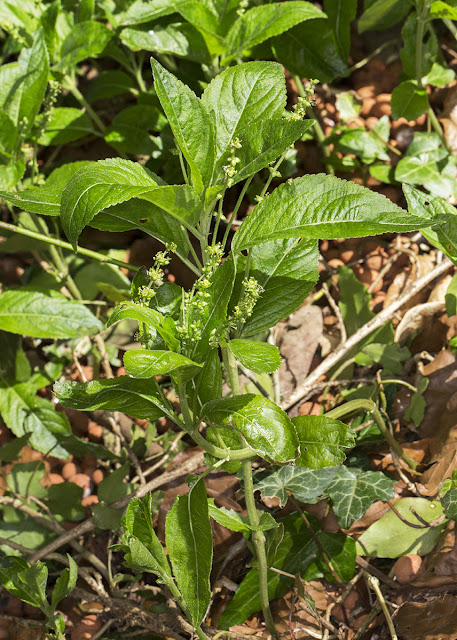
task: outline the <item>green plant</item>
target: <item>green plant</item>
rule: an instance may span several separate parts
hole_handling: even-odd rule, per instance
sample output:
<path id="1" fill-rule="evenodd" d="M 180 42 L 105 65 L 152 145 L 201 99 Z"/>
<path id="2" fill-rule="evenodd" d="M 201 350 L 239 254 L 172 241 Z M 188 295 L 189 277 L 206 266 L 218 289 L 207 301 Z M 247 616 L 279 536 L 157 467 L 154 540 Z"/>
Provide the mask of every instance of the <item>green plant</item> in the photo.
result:
<path id="1" fill-rule="evenodd" d="M 318 238 L 353 237 L 439 225 L 440 219 L 406 213 L 384 197 L 352 183 L 318 173 L 288 181 L 267 194 L 280 162 L 292 143 L 313 124 L 302 118 L 306 104 L 303 100 L 293 112 L 285 112 L 285 81 L 280 65 L 270 62 L 249 62 L 225 70 L 210 83 L 201 98 L 153 59 L 156 92 L 172 129 L 181 156 L 184 184 L 168 185 L 141 165 L 120 158 L 85 164 L 70 176 L 65 175 L 51 195 L 48 186 L 21 192 L 18 199 L 38 215 L 57 215 L 73 247 L 87 224 L 108 230 L 137 227 L 165 242 L 167 251 L 156 253 L 154 265 L 147 273 L 140 269 L 132 282 L 132 300 L 120 304 L 109 317 L 108 327 L 125 318 L 137 320 L 142 348 L 128 351 L 123 359 L 128 376 L 84 383 L 57 382 L 53 388 L 62 406 L 84 410 L 124 411 L 137 418 L 155 419 L 165 415 L 205 450 L 209 470 L 199 478 L 189 478 L 190 493 L 179 497 L 168 515 L 166 533 L 168 559 L 152 528 L 149 498 L 131 500 L 123 524 L 125 533 L 121 543 L 128 567 L 153 573 L 167 586 L 201 637 L 206 637 L 201 628 L 210 599 L 209 578 L 212 555 L 210 517 L 250 537 L 256 559 L 259 601 L 271 634 L 276 636 L 268 602 L 277 592 L 277 578 L 269 571 L 277 528 L 292 527 L 281 550 L 286 558 L 297 520 L 281 524 L 256 509 L 251 465 L 256 456 L 285 469 L 318 470 L 340 464 L 344 459 L 343 449 L 354 444 L 350 427 L 331 416 L 289 418 L 271 398 L 241 391 L 238 375 L 239 364 L 257 374 L 276 371 L 281 360 L 277 348 L 261 341 L 266 331 L 300 305 L 317 280 Z M 0 296 L 0 327 L 11 332 L 39 337 L 57 337 L 57 326 L 49 316 L 64 302 L 49 293 L 23 290 L 19 296 L 8 290 Z M 344 556 L 353 542 L 340 534 L 317 534 L 316 523 L 300 519 L 310 538 L 299 572 L 309 575 L 328 574 L 326 547 L 335 562 L 329 576 L 350 576 L 354 560 L 338 565 L 338 548 Z M 202 478 L 213 468 L 222 466 L 234 473 L 241 471 L 248 514 L 247 520 L 208 503 Z M 231 241 L 230 225 L 222 213 L 227 190 L 238 189 L 238 206 L 253 175 L 268 166 L 271 172 L 255 207 Z M 163 280 L 163 269 L 174 252 L 194 271 L 196 280 L 189 291 Z M 355 511 L 347 507 L 344 523 L 363 511 L 376 493 L 379 480 L 368 475 L 363 481 L 367 494 Z M 179 396 L 180 414 L 173 410 L 155 376 L 168 375 Z M 335 496 L 340 483 L 352 478 L 349 471 L 327 489 Z M 223 396 L 223 372 L 232 392 Z M 388 486 L 379 485 L 383 497 L 391 494 Z M 314 561 L 316 544 L 322 558 Z M 362 406 L 349 404 L 344 413 Z"/>

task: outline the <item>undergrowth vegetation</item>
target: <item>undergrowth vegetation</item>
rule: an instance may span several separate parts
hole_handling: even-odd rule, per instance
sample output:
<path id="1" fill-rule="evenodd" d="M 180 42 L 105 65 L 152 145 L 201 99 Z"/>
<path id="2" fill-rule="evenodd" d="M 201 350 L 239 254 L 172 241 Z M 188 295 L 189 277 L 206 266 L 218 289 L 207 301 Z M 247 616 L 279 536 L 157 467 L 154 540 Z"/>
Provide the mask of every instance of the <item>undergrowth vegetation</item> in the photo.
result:
<path id="1" fill-rule="evenodd" d="M 457 519 L 457 466 L 449 422 L 439 427 L 439 446 L 429 425 L 453 404 L 447 396 L 434 412 L 432 354 L 446 353 L 451 367 L 457 345 L 457 280 L 448 274 L 425 301 L 420 295 L 451 270 L 457 258 L 455 104 L 455 1 L 366 0 L 358 14 L 356 0 L 260 2 L 243 0 L 24 0 L 0 5 L 0 175 L 1 221 L 0 365 L 1 465 L 0 581 L 10 594 L 33 608 L 6 616 L 5 638 L 154 638 L 279 636 L 362 639 L 377 625 L 393 638 L 415 639 L 389 592 L 432 572 Z M 379 100 L 372 85 L 351 86 L 372 64 L 397 65 L 388 99 Z M 351 611 L 343 607 L 362 577 L 376 598 Z M 449 323 L 440 343 L 431 336 L 434 319 Z M 403 284 L 384 289 L 393 264 Z M 306 612 L 306 626 L 294 625 L 297 611 Z"/>

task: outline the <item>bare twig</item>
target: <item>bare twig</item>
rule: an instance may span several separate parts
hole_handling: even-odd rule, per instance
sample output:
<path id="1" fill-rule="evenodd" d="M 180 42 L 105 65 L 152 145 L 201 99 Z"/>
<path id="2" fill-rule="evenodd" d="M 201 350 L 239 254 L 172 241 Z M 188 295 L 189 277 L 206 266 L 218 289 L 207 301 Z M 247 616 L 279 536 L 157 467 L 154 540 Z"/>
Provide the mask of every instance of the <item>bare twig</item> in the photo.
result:
<path id="1" fill-rule="evenodd" d="M 398 640 L 398 639 L 392 619 L 384 597 L 381 591 L 379 581 L 376 577 L 369 574 L 367 574 L 367 580 L 369 585 L 375 592 L 379 603 L 383 611 L 392 640 Z"/>
<path id="2" fill-rule="evenodd" d="M 340 332 L 340 343 L 343 344 L 347 341 L 347 334 L 345 324 L 339 307 L 330 293 L 328 286 L 326 282 L 323 282 L 322 288 L 329 304 L 333 311 L 337 319 Z"/>
<path id="3" fill-rule="evenodd" d="M 313 387 L 320 377 L 328 372 L 337 363 L 356 345 L 364 338 L 383 325 L 405 304 L 426 286 L 453 266 L 450 260 L 446 259 L 428 273 L 414 282 L 409 289 L 394 302 L 383 310 L 351 336 L 322 362 L 306 379 L 302 384 L 297 387 L 290 397 L 281 403 L 281 407 L 285 410 L 289 409 L 299 402 Z"/>

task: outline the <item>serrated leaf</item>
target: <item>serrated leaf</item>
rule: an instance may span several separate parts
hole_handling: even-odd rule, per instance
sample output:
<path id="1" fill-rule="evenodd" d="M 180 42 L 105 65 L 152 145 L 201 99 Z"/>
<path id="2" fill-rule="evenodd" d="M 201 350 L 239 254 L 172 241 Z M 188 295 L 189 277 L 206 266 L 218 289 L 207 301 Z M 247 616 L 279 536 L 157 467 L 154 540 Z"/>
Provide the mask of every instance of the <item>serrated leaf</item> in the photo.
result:
<path id="1" fill-rule="evenodd" d="M 202 406 L 211 401 L 222 396 L 222 376 L 221 363 L 219 357 L 218 349 L 212 347 L 206 354 L 202 369 L 195 381 L 196 389 L 200 404 Z"/>
<path id="2" fill-rule="evenodd" d="M 332 23 L 327 19 L 316 19 L 301 23 L 280 36 L 272 40 L 272 48 L 276 59 L 284 65 L 291 73 L 308 78 L 316 78 L 322 82 L 328 82 L 339 76 L 346 76 L 349 71 L 346 63 L 346 59 L 341 56 L 335 34 L 332 29 Z"/>
<path id="3" fill-rule="evenodd" d="M 0 329 L 14 333 L 39 338 L 73 338 L 89 334 L 95 334 L 103 329 L 103 325 L 91 312 L 87 307 L 70 300 L 58 292 L 47 290 L 10 289 L 0 294 Z"/>
<path id="4" fill-rule="evenodd" d="M 255 526 L 250 525 L 248 517 L 240 514 L 232 509 L 227 509 L 223 507 L 216 507 L 212 498 L 208 500 L 209 513 L 210 517 L 223 526 L 232 531 L 247 533 L 254 530 L 266 531 L 277 527 L 278 525 L 272 516 L 267 512 L 260 514 L 260 521 L 259 525 Z"/>
<path id="5" fill-rule="evenodd" d="M 272 472 L 268 471 L 261 471 L 254 474 L 254 490 L 259 490 L 264 497 L 277 497 L 283 507 L 287 503 L 289 491 L 299 502 L 311 503 L 316 502 L 319 497 L 323 495 L 327 487 L 333 480 L 337 473 L 338 467 L 329 467 L 317 470 L 304 468 L 297 466 L 284 466 Z"/>
<path id="6" fill-rule="evenodd" d="M 285 463 L 294 460 L 298 454 L 298 439 L 293 424 L 286 414 L 273 402 L 264 397 L 251 394 L 240 396 L 228 397 L 213 401 L 205 405 L 202 410 L 202 417 L 213 425 L 229 426 L 240 432 L 248 445 L 262 457 L 281 463 Z"/>
<path id="7" fill-rule="evenodd" d="M 300 456 L 296 461 L 297 465 L 313 469 L 319 469 L 339 465 L 346 459 L 343 450 L 355 446 L 355 438 L 351 428 L 343 422 L 322 416 L 297 416 L 292 419 L 300 442 Z"/>
<path id="8" fill-rule="evenodd" d="M 165 552 L 152 526 L 151 494 L 141 498 L 134 498 L 130 501 L 125 515 L 121 523 L 125 533 L 122 540 L 122 546 L 125 553 L 125 559 L 124 564 L 136 570 L 151 572 L 158 576 L 160 581 L 166 584 L 172 581 L 171 569 Z"/>
<path id="9" fill-rule="evenodd" d="M 135 51 L 141 50 L 145 50 L 162 54 L 169 54 L 204 64 L 211 64 L 211 57 L 204 37 L 195 26 L 187 22 L 179 22 L 166 25 L 157 24 L 151 29 L 126 28 L 121 33 L 121 39 L 126 46 Z"/>
<path id="10" fill-rule="evenodd" d="M 32 213 L 36 213 L 42 215 L 47 215 L 58 216 L 60 212 L 60 204 L 61 190 L 58 186 L 52 185 L 49 186 L 45 185 L 41 187 L 26 189 L 20 192 L 0 192 L 0 198 L 15 206 Z"/>
<path id="11" fill-rule="evenodd" d="M 426 89 L 418 86 L 416 81 L 408 80 L 400 83 L 393 91 L 391 103 L 392 109 L 392 118 L 396 120 L 403 117 L 410 121 L 415 120 L 421 116 L 427 109 L 428 105 L 428 101 Z"/>
<path id="12" fill-rule="evenodd" d="M 103 24 L 93 21 L 85 21 L 74 25 L 62 44 L 60 52 L 60 60 L 57 66 L 58 70 L 65 70 L 74 66 L 86 58 L 95 58 L 100 55 L 113 37 L 113 32 Z"/>
<path id="13" fill-rule="evenodd" d="M 154 420 L 159 417 L 171 414 L 171 408 L 165 399 L 154 379 L 143 380 L 131 378 L 127 376 L 121 376 L 116 378 L 96 380 L 87 383 L 69 382 L 57 382 L 54 386 L 54 392 L 62 406 L 75 409 L 91 411 L 98 409 L 103 409 L 107 411 L 121 411 L 136 418 Z"/>
<path id="14" fill-rule="evenodd" d="M 127 93 L 136 88 L 135 80 L 129 75 L 123 71 L 119 70 L 111 70 L 109 71 L 101 71 L 90 83 L 87 89 L 85 96 L 89 103 L 97 102 L 97 100 L 109 98 Z"/>
<path id="15" fill-rule="evenodd" d="M 180 351 L 180 343 L 175 334 L 170 331 L 169 327 L 171 318 L 168 318 L 168 324 L 166 324 L 164 316 L 154 309 L 142 306 L 132 302 L 125 302 L 115 308 L 108 321 L 107 326 L 111 326 L 118 321 L 127 318 L 133 319 L 140 323 L 144 323 L 148 326 L 156 330 L 171 350 Z"/>
<path id="16" fill-rule="evenodd" d="M 10 557 L 6 556 L 0 559 L 0 580 L 4 587 L 13 595 L 33 606 L 41 608 L 48 613 L 49 606 L 46 597 L 46 588 L 48 573 L 48 569 L 44 563 L 38 562 L 31 566 L 22 558 Z"/>
<path id="17" fill-rule="evenodd" d="M 385 197 L 357 184 L 324 174 L 315 174 L 301 177 L 279 186 L 272 193 L 259 203 L 242 224 L 236 234 L 232 245 L 237 252 L 270 240 L 297 237 L 329 239 L 344 237 L 359 237 L 392 231 L 410 230 L 426 226 L 426 220 L 408 214 Z"/>
<path id="18" fill-rule="evenodd" d="M 54 610 L 60 601 L 68 595 L 69 595 L 76 585 L 78 574 L 78 568 L 76 563 L 68 553 L 67 558 L 69 563 L 69 567 L 64 569 L 57 579 L 52 594 L 51 606 Z"/>
<path id="19" fill-rule="evenodd" d="M 134 24 L 139 24 L 152 21 L 175 12 L 176 8 L 175 2 L 170 2 L 170 0 L 149 0 L 147 3 L 142 0 L 135 0 L 128 8 L 127 10 L 116 15 L 116 21 L 119 26 L 124 26 Z"/>
<path id="20" fill-rule="evenodd" d="M 67 107 L 54 107 L 51 112 L 44 131 L 41 134 L 38 140 L 38 144 L 46 146 L 65 144 L 79 139 L 94 132 L 91 121 L 87 114 L 80 109 Z"/>
<path id="21" fill-rule="evenodd" d="M 170 351 L 139 349 L 134 349 L 127 351 L 124 355 L 124 365 L 128 374 L 138 378 L 149 378 L 156 375 L 175 374 L 181 371 L 195 375 L 202 366 L 179 354 Z"/>
<path id="22" fill-rule="evenodd" d="M 228 342 L 228 346 L 239 362 L 248 369 L 257 373 L 270 373 L 277 370 L 281 363 L 281 357 L 278 348 L 274 345 L 262 342 L 256 342 L 248 340 L 235 339 Z"/>
<path id="23" fill-rule="evenodd" d="M 264 290 L 257 302 L 251 315 L 243 327 L 242 335 L 248 337 L 265 331 L 292 313 L 298 308 L 313 289 L 318 277 L 318 264 L 319 254 L 316 241 L 298 241 L 291 239 L 282 239 L 256 245 L 251 250 L 250 275 L 255 277 Z M 238 294 L 244 274 L 245 260 L 240 258 L 237 262 L 239 270 L 235 286 L 234 297 Z"/>
<path id="24" fill-rule="evenodd" d="M 382 473 L 373 471 L 361 472 L 354 471 L 346 467 L 340 466 L 332 483 L 326 489 L 326 493 L 332 500 L 334 510 L 338 521 L 342 528 L 347 529 L 358 519 L 362 516 L 375 500 L 389 500 L 395 497 L 392 481 Z"/>
<path id="25" fill-rule="evenodd" d="M 228 45 L 228 51 L 222 61 L 223 65 L 235 58 L 242 56 L 244 50 L 249 49 L 272 37 L 277 36 L 303 21 L 324 17 L 323 12 L 309 2 L 304 2 L 297 0 L 282 2 L 275 2 L 265 5 L 255 6 L 249 9 L 238 18 L 230 30 L 227 37 Z"/>
<path id="26" fill-rule="evenodd" d="M 388 558 L 396 558 L 408 554 L 427 555 L 435 546 L 447 525 L 446 520 L 439 526 L 427 528 L 413 528 L 399 518 L 393 510 L 389 510 L 381 518 L 367 528 L 358 540 L 356 546 L 358 555 Z M 436 501 L 430 501 L 424 498 L 416 497 L 408 497 L 395 501 L 395 508 L 403 517 L 407 521 L 419 526 L 424 524 L 412 513 L 411 508 L 426 522 L 431 522 L 439 518 L 443 513 L 442 505 Z"/>
<path id="27" fill-rule="evenodd" d="M 3 86 L 0 96 L 0 106 L 12 120 L 15 125 L 23 122 L 23 134 L 30 129 L 40 108 L 46 91 L 49 69 L 49 59 L 42 29 L 37 30 L 31 48 L 23 48 L 14 67 L 11 67 L 10 86 Z"/>
<path id="28" fill-rule="evenodd" d="M 182 595 L 194 626 L 199 626 L 205 616 L 211 600 L 210 577 L 213 551 L 212 546 L 212 533 L 209 517 L 207 497 L 204 483 L 201 479 L 191 486 L 189 494 L 178 496 L 166 517 L 165 534 L 167 548 L 177 586 Z"/>
<path id="29" fill-rule="evenodd" d="M 193 91 L 160 65 L 156 60 L 150 59 L 154 75 L 156 91 L 178 144 L 191 169 L 192 181 L 198 193 L 202 191 L 204 186 L 208 186 L 214 160 L 214 133 L 212 120 L 205 108 L 204 103 L 195 95 Z"/>
<path id="30" fill-rule="evenodd" d="M 280 65 L 273 62 L 256 62 L 245 63 L 227 69 L 213 79 L 206 89 L 202 97 L 202 102 L 204 106 L 214 119 L 216 130 L 216 166 L 219 172 L 230 151 L 230 143 L 244 131 L 244 138 L 248 135 L 249 129 L 261 124 L 265 120 L 266 116 L 271 119 L 278 118 L 282 115 L 286 104 L 286 90 L 284 74 Z M 214 178 L 218 180 L 215 172 Z"/>

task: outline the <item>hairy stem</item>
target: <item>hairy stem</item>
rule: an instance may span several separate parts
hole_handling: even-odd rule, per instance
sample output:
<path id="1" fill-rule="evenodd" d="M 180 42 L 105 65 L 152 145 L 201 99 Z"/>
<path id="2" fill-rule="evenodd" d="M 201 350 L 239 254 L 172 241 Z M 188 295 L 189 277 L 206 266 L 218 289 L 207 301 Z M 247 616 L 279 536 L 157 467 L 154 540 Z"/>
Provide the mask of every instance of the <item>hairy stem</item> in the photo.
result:
<path id="1" fill-rule="evenodd" d="M 417 462 L 412 459 L 404 450 L 387 428 L 381 415 L 376 405 L 372 400 L 366 399 L 357 399 L 342 405 L 326 413 L 325 416 L 331 418 L 338 419 L 358 410 L 364 410 L 371 413 L 379 429 L 389 445 L 395 452 L 400 457 L 404 460 L 414 472 L 417 467 Z"/>

